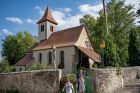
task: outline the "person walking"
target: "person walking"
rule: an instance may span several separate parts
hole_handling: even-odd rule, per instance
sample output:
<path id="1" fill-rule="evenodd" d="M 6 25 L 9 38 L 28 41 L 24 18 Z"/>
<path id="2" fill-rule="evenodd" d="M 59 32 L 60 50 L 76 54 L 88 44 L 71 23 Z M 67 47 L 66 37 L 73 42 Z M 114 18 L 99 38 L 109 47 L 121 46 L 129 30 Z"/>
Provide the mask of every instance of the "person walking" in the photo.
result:
<path id="1" fill-rule="evenodd" d="M 73 85 L 68 78 L 67 81 L 62 91 L 64 92 L 65 89 L 66 93 L 74 93 L 74 89 Z"/>
<path id="2" fill-rule="evenodd" d="M 79 88 L 78 93 L 85 93 L 85 82 L 83 78 L 81 77 L 80 76 L 79 83 Z"/>
<path id="3" fill-rule="evenodd" d="M 80 87 L 82 83 L 83 81 L 84 83 L 84 79 L 83 70 L 80 70 L 80 71 L 77 76 L 77 82 L 78 80 L 77 85 L 77 89 L 78 93 L 79 93 Z M 81 92 L 80 91 L 80 93 L 81 93 Z"/>

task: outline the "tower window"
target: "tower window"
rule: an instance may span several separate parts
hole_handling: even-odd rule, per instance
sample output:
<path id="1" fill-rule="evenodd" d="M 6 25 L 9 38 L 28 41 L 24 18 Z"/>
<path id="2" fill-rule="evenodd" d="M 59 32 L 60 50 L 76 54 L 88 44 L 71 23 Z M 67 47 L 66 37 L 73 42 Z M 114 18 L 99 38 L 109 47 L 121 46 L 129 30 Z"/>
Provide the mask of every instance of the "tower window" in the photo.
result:
<path id="1" fill-rule="evenodd" d="M 48 55 L 48 63 L 51 64 L 52 64 L 52 52 L 49 52 Z"/>
<path id="2" fill-rule="evenodd" d="M 41 32 L 45 31 L 44 30 L 44 25 L 41 25 Z"/>
<path id="3" fill-rule="evenodd" d="M 39 53 L 38 57 L 38 61 L 40 62 L 41 65 L 42 59 L 42 53 Z"/>
<path id="4" fill-rule="evenodd" d="M 53 26 L 50 26 L 50 31 L 53 31 Z"/>

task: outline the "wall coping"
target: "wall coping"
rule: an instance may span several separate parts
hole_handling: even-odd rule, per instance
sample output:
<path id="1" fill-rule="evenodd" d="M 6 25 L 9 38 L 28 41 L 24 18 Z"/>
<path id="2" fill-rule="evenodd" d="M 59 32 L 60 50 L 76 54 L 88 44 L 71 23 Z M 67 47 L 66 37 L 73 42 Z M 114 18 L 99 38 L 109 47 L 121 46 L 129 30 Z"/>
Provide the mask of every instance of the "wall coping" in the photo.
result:
<path id="1" fill-rule="evenodd" d="M 91 70 L 106 70 L 104 71 L 111 70 L 117 70 L 117 68 L 113 67 L 108 67 L 106 68 L 91 68 Z M 140 66 L 135 66 L 133 67 L 120 67 L 120 69 L 129 69 L 136 68 L 140 68 Z"/>
<path id="2" fill-rule="evenodd" d="M 61 73 L 61 69 L 46 69 L 44 70 L 38 70 L 26 71 L 14 72 L 2 73 L 0 73 L 0 75 L 15 74 L 27 73 L 31 73 L 42 72 L 46 72 L 50 71 L 48 72 L 60 71 Z"/>

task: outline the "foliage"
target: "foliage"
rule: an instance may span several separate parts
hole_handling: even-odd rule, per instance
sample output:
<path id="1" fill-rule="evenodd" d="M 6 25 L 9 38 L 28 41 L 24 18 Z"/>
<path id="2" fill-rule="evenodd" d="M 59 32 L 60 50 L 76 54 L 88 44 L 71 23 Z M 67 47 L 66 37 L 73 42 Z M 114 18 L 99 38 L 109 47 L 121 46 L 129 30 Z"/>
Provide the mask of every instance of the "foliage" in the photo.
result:
<path id="1" fill-rule="evenodd" d="M 92 67 L 93 68 L 98 68 L 98 66 L 95 62 Z"/>
<path id="2" fill-rule="evenodd" d="M 105 40 L 106 42 L 106 46 L 105 50 L 102 50 L 105 52 L 102 58 L 105 66 L 114 66 L 115 67 L 123 65 L 121 64 L 125 65 L 125 62 L 121 63 L 123 62 L 121 61 L 118 53 L 116 52 L 120 50 L 119 49 L 118 47 L 112 38 L 114 38 L 110 35 L 108 36 L 107 36 Z"/>
<path id="3" fill-rule="evenodd" d="M 42 70 L 46 67 L 42 64 L 36 63 L 32 65 L 31 70 Z"/>
<path id="4" fill-rule="evenodd" d="M 38 63 L 34 63 L 31 68 L 31 70 L 40 70 L 47 69 L 51 69 L 54 68 L 50 65 L 42 64 Z"/>
<path id="5" fill-rule="evenodd" d="M 125 5 L 124 2 L 126 1 L 118 0 L 111 0 L 108 4 L 107 2 L 107 6 L 108 24 L 108 28 L 109 34 L 107 35 L 105 35 L 104 24 L 105 26 L 104 18 L 104 14 L 102 9 L 99 13 L 100 16 L 96 19 L 92 16 L 85 16 L 80 20 L 80 23 L 85 25 L 87 30 L 90 37 L 90 39 L 92 43 L 92 45 L 96 51 L 102 55 L 102 58 L 105 64 L 105 66 L 118 66 L 116 65 L 122 66 L 126 66 L 128 61 L 128 48 L 129 36 L 129 32 L 130 28 L 134 26 L 133 22 L 136 15 L 132 10 L 133 10 L 133 6 L 131 5 Z M 106 45 L 105 49 L 100 49 L 99 46 L 101 40 L 104 40 L 106 44 Z M 86 20 L 86 21 L 81 21 L 82 20 Z M 86 19 L 90 19 L 89 21 Z M 87 24 L 88 22 L 88 26 Z"/>
<path id="6" fill-rule="evenodd" d="M 140 31 L 140 29 L 138 30 L 137 28 L 133 28 L 131 31 L 129 38 L 129 48 L 128 46 L 129 54 L 129 63 L 128 64 L 132 66 L 140 66 L 140 57 L 139 59 L 140 55 L 140 50 L 139 52 L 140 48 L 139 46 L 140 44 L 140 43 L 137 42 L 139 42 L 137 38 L 137 32 L 135 31 Z"/>
<path id="7" fill-rule="evenodd" d="M 12 65 L 11 67 L 8 61 L 3 59 L 0 63 L 0 73 L 3 73 L 1 72 L 5 73 L 10 72 L 14 70 L 14 67 Z"/>
<path id="8" fill-rule="evenodd" d="M 26 32 L 19 32 L 15 35 L 8 35 L 2 42 L 2 56 L 6 58 L 8 61 L 9 63 L 10 61 L 10 65 L 14 65 L 17 61 L 23 57 L 28 50 L 29 52 L 29 50 L 33 45 L 35 43 L 35 39 L 34 38 L 30 33 Z"/>

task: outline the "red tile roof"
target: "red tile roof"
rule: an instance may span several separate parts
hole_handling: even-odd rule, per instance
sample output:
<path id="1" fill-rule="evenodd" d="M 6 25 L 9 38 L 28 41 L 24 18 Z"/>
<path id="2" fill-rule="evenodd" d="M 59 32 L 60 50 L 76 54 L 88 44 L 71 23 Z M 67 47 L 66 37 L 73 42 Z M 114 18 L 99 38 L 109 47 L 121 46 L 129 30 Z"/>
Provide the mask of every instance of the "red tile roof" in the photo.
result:
<path id="1" fill-rule="evenodd" d="M 49 21 L 57 25 L 58 24 L 53 17 L 49 8 L 47 6 L 47 8 L 44 14 L 41 19 L 37 22 L 38 24 L 45 21 Z"/>
<path id="2" fill-rule="evenodd" d="M 32 55 L 32 53 L 27 53 L 26 56 L 24 56 L 21 60 L 17 61 L 19 62 L 14 65 L 16 66 L 24 66 L 29 63 L 34 59 Z"/>
<path id="3" fill-rule="evenodd" d="M 82 25 L 80 26 L 74 27 L 60 31 L 52 33 L 50 37 L 47 39 L 40 42 L 33 50 L 39 50 L 44 49 L 51 48 L 51 45 L 54 44 L 56 45 L 56 47 L 68 46 L 73 45 L 75 44 L 79 37 L 81 32 L 82 32 L 83 26 Z"/>
<path id="4" fill-rule="evenodd" d="M 97 62 L 101 62 L 101 59 L 99 54 L 98 54 L 93 50 L 79 46 L 76 46 L 78 49 L 90 58 L 94 61 Z"/>

